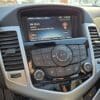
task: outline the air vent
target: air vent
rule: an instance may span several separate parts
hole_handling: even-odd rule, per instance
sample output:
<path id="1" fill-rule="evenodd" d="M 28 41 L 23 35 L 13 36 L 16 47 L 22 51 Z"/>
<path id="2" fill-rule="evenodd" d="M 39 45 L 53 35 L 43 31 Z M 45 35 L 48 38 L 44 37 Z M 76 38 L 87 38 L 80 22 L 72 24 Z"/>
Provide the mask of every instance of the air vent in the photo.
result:
<path id="1" fill-rule="evenodd" d="M 90 34 L 93 47 L 94 53 L 95 58 L 100 58 L 100 37 L 97 31 L 96 27 L 89 27 L 89 30 Z"/>
<path id="2" fill-rule="evenodd" d="M 23 61 L 21 55 L 21 53 L 18 41 L 17 34 L 15 31 L 11 31 L 7 32 L 0 32 L 0 48 L 3 60 L 3 61 L 5 68 L 6 71 L 11 71 L 20 70 L 24 68 Z"/>

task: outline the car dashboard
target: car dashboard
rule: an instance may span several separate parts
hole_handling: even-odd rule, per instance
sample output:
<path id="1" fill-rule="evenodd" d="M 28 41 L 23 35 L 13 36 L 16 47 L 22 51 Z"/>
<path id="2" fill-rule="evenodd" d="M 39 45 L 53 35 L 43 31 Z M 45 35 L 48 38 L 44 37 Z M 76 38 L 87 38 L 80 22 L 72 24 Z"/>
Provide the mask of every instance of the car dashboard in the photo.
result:
<path id="1" fill-rule="evenodd" d="M 0 11 L 4 11 L 0 18 L 0 66 L 2 70 L 5 80 L 7 87 L 11 90 L 20 94 L 24 95 L 41 100 L 77 100 L 89 90 L 96 82 L 99 78 L 100 74 L 100 46 L 99 33 L 90 15 L 83 8 L 71 6 L 59 5 L 23 5 L 25 6 L 20 6 L 5 8 L 1 8 Z"/>

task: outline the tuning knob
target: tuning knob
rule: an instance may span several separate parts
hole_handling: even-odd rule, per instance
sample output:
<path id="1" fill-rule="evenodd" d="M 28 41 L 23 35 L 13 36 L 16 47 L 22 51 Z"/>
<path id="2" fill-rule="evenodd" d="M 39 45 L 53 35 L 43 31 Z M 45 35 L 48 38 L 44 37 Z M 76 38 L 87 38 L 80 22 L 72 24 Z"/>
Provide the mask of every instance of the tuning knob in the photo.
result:
<path id="1" fill-rule="evenodd" d="M 71 62 L 72 58 L 72 53 L 69 47 L 68 47 L 64 45 L 57 45 L 52 51 L 52 58 L 55 64 L 57 64 L 59 66 L 65 66 L 69 64 Z"/>
<path id="2" fill-rule="evenodd" d="M 91 72 L 92 71 L 92 67 L 91 63 L 87 62 L 83 64 L 83 70 L 87 73 Z"/>
<path id="3" fill-rule="evenodd" d="M 38 81 L 39 81 L 43 80 L 45 75 L 43 71 L 39 69 L 38 71 L 37 69 L 34 73 L 34 79 Z"/>

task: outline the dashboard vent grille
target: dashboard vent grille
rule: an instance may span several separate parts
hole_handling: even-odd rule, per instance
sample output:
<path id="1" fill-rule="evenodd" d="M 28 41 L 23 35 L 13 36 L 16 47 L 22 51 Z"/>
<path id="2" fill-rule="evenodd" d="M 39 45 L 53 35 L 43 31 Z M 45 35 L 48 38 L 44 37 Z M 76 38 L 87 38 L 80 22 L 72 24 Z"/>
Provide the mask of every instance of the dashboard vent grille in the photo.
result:
<path id="1" fill-rule="evenodd" d="M 20 70 L 24 68 L 23 61 L 21 55 L 19 44 L 17 36 L 17 33 L 14 31 L 9 31 L 5 32 L 0 32 L 0 48 L 3 60 L 3 61 L 5 68 L 6 71 L 11 71 Z"/>
<path id="2" fill-rule="evenodd" d="M 100 58 L 100 37 L 97 31 L 96 27 L 89 27 L 89 30 L 90 34 L 93 47 L 94 53 L 95 58 Z"/>

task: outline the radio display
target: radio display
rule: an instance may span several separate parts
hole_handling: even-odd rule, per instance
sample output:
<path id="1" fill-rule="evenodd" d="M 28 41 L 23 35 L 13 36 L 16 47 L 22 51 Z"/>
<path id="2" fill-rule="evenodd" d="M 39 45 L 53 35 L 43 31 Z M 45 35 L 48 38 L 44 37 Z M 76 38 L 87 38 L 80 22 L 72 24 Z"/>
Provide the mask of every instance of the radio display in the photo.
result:
<path id="1" fill-rule="evenodd" d="M 71 16 L 53 16 L 51 17 L 29 17 L 28 16 L 27 21 L 28 37 L 29 41 L 43 40 L 58 39 L 66 38 L 70 38 L 72 37 L 72 33 L 71 29 L 72 31 L 71 27 L 72 29 L 71 24 Z"/>

